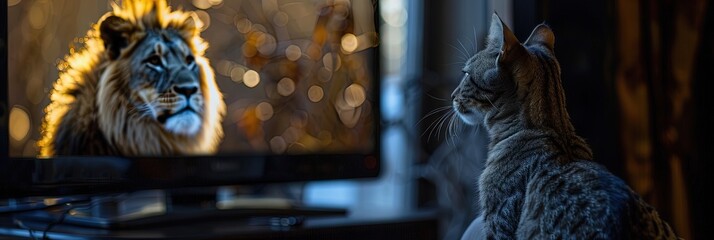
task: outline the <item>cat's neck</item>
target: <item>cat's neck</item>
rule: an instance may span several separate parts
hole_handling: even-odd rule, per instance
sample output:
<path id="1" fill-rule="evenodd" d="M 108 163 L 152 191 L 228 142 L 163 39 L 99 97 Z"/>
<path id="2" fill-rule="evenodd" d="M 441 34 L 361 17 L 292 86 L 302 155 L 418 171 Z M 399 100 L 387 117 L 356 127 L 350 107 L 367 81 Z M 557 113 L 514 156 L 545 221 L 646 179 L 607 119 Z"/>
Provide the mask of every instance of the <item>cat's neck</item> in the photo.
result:
<path id="1" fill-rule="evenodd" d="M 490 140 L 489 146 L 492 147 L 510 137 L 525 129 L 523 124 L 518 118 L 516 113 L 512 110 L 508 108 L 505 108 L 490 112 L 485 115 L 485 120 L 484 124 L 489 136 Z"/>
<path id="2" fill-rule="evenodd" d="M 591 150 L 584 140 L 575 133 L 574 128 L 567 118 L 562 120 L 563 126 L 554 127 L 552 122 L 541 122 L 542 124 L 528 120 L 525 112 L 514 109 L 509 112 L 505 110 L 493 112 L 486 114 L 485 128 L 489 134 L 490 139 L 489 148 L 492 149 L 498 145 L 521 144 L 518 142 L 509 140 L 513 137 L 524 132 L 528 132 L 531 137 L 535 140 L 539 138 L 547 138 L 553 140 L 550 141 L 554 151 L 558 151 L 564 155 L 563 159 L 567 161 L 576 160 L 592 160 L 593 158 Z"/>

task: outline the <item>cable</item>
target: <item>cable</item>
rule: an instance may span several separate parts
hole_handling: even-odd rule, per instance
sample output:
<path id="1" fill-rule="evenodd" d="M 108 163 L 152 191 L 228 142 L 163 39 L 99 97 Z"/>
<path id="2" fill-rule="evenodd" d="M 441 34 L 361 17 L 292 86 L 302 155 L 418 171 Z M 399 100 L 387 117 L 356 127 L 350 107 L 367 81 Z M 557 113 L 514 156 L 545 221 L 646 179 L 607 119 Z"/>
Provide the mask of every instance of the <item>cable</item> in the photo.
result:
<path id="1" fill-rule="evenodd" d="M 89 208 L 95 205 L 95 204 L 86 200 L 80 202 L 86 202 L 82 204 L 72 204 L 80 201 L 75 200 L 75 201 L 66 202 L 62 204 L 66 209 L 62 210 L 61 214 L 52 222 L 48 223 L 42 232 L 41 238 L 38 238 L 38 236 L 35 236 L 35 232 L 40 230 L 34 230 L 26 225 L 25 225 L 23 221 L 17 218 L 13 219 L 13 223 L 20 228 L 28 231 L 30 238 L 35 239 L 49 239 L 47 235 L 50 230 L 55 226 L 63 223 L 67 216 L 72 210 L 84 208 Z M 40 210 L 51 207 L 59 207 L 60 204 L 54 204 L 45 207 L 34 209 L 39 211 Z"/>
<path id="2" fill-rule="evenodd" d="M 66 217 L 68 213 L 72 210 L 76 208 L 75 206 L 72 206 L 63 211 L 63 212 L 59 217 L 57 220 L 48 224 L 43 232 L 41 240 L 49 239 L 48 237 L 47 239 L 47 234 L 54 226 L 62 223 Z"/>
<path id="3" fill-rule="evenodd" d="M 56 204 L 47 205 L 42 201 L 33 202 L 25 204 L 12 206 L 0 206 L 0 215 L 14 213 L 28 212 L 30 211 L 41 210 L 58 206 L 60 206 L 65 204 L 69 204 L 88 201 L 90 199 L 87 197 L 69 197 L 65 198 L 62 198 L 55 203 Z"/>
<path id="4" fill-rule="evenodd" d="M 34 231 L 30 228 L 25 225 L 24 224 L 21 220 L 15 219 L 13 219 L 13 223 L 17 225 L 18 226 L 23 229 L 28 230 L 29 236 L 33 239 L 39 239 L 34 235 Z"/>

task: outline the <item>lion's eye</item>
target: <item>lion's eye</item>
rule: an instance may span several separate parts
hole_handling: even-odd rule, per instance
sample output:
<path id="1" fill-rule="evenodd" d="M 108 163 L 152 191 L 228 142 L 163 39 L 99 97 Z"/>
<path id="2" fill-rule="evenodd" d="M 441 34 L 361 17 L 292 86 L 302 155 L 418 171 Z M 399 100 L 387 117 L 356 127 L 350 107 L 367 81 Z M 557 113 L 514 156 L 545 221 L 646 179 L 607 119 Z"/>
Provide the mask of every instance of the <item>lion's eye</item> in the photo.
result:
<path id="1" fill-rule="evenodd" d="M 188 55 L 186 58 L 186 64 L 189 65 L 193 64 L 195 60 L 193 56 L 192 55 Z"/>
<path id="2" fill-rule="evenodd" d="M 161 66 L 162 62 L 160 57 L 156 55 L 154 55 L 150 57 L 145 61 L 152 65 L 157 66 Z"/>

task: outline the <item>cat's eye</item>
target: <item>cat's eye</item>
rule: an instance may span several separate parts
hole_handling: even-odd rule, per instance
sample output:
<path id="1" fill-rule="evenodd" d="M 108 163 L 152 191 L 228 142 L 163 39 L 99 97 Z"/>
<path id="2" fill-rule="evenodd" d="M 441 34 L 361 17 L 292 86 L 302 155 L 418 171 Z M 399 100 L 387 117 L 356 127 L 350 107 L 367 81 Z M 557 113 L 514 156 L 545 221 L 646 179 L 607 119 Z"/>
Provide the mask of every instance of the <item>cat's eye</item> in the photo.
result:
<path id="1" fill-rule="evenodd" d="M 157 55 L 153 55 L 144 61 L 154 66 L 161 66 L 162 64 L 161 58 Z"/>
<path id="2" fill-rule="evenodd" d="M 187 65 L 191 65 L 192 64 L 195 62 L 195 59 L 192 55 L 188 55 L 185 60 Z"/>

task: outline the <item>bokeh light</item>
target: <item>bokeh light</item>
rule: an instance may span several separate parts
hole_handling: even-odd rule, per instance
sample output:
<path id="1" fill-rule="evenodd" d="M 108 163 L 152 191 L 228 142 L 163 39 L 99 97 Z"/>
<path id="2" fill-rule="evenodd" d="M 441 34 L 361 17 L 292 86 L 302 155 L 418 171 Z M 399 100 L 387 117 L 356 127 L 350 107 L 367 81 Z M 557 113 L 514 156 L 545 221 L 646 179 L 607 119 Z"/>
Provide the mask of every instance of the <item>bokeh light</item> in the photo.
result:
<path id="1" fill-rule="evenodd" d="M 285 50 L 285 52 L 287 59 L 291 61 L 295 61 L 299 59 L 301 57 L 302 53 L 301 49 L 298 46 L 294 45 L 289 45 Z"/>
<path id="2" fill-rule="evenodd" d="M 259 84 L 260 80 L 260 76 L 259 75 L 256 71 L 252 70 L 247 70 L 243 76 L 243 82 L 247 87 L 251 88 L 255 87 Z"/>
<path id="3" fill-rule="evenodd" d="M 284 138 L 280 136 L 274 136 L 270 141 L 270 147 L 273 152 L 273 153 L 280 154 L 285 152 L 287 148 L 287 144 Z"/>
<path id="4" fill-rule="evenodd" d="M 354 108 L 358 107 L 363 104 L 366 99 L 366 95 L 365 90 L 361 85 L 354 83 L 349 86 L 345 89 L 344 94 L 345 101 L 347 105 Z"/>
<path id="5" fill-rule="evenodd" d="M 326 69 L 330 71 L 338 71 L 341 65 L 341 59 L 338 54 L 326 53 L 328 54 L 325 54 L 322 60 L 323 60 L 323 64 Z"/>
<path id="6" fill-rule="evenodd" d="M 289 127 L 284 131 L 282 135 L 286 142 L 288 143 L 292 143 L 296 141 L 301 137 L 302 133 L 298 128 L 292 126 L 290 127 Z"/>
<path id="7" fill-rule="evenodd" d="M 318 86 L 314 85 L 316 86 L 311 86 L 308 90 L 308 96 L 311 102 L 317 102 L 321 101 L 324 96 L 324 93 L 322 88 Z"/>
<path id="8" fill-rule="evenodd" d="M 235 25 L 237 29 L 240 33 L 246 34 L 247 33 L 251 30 L 252 26 L 252 22 L 249 19 L 245 18 L 237 18 L 235 22 Z"/>
<path id="9" fill-rule="evenodd" d="M 346 127 L 351 128 L 355 127 L 359 121 L 362 112 L 360 108 L 352 108 L 350 109 L 342 110 L 338 111 L 338 115 L 340 120 Z"/>
<path id="10" fill-rule="evenodd" d="M 38 1 L 33 3 L 30 9 L 29 16 L 29 22 L 31 27 L 35 29 L 40 29 L 44 28 L 47 23 L 50 12 L 51 6 L 51 2 L 46 0 L 42 1 Z"/>
<path id="11" fill-rule="evenodd" d="M 353 34 L 348 33 L 343 36 L 341 40 L 341 46 L 344 51 L 348 53 L 350 53 L 354 52 L 357 48 L 359 43 L 357 37 Z"/>
<path id="12" fill-rule="evenodd" d="M 240 67 L 235 67 L 230 70 L 230 74 L 231 80 L 237 83 L 238 83 L 242 82 L 244 75 L 245 73 L 246 75 L 246 71 L 244 68 Z"/>
<path id="13" fill-rule="evenodd" d="M 255 32 L 262 33 L 268 32 L 267 28 L 261 24 L 257 23 L 251 25 L 251 30 Z"/>
<path id="14" fill-rule="evenodd" d="M 192 4 L 197 8 L 202 9 L 207 9 L 213 6 L 209 0 L 192 0 Z"/>
<path id="15" fill-rule="evenodd" d="M 307 125 L 309 116 L 307 112 L 303 111 L 297 111 L 291 116 L 290 121 L 291 125 L 294 126 L 301 128 L 305 127 Z"/>
<path id="16" fill-rule="evenodd" d="M 273 21 L 275 25 L 282 27 L 286 26 L 289 20 L 289 16 L 284 12 L 280 11 L 273 16 Z"/>
<path id="17" fill-rule="evenodd" d="M 256 56 L 258 52 L 256 47 L 252 44 L 248 42 L 245 42 L 242 46 L 242 52 L 245 57 L 250 58 Z"/>
<path id="18" fill-rule="evenodd" d="M 215 6 L 219 5 L 223 3 L 223 0 L 208 0 L 208 1 L 211 5 Z"/>
<path id="19" fill-rule="evenodd" d="M 293 80 L 289 78 L 283 78 L 278 82 L 277 87 L 277 91 L 280 95 L 284 96 L 288 96 L 292 94 L 295 90 L 295 84 Z"/>
<path id="20" fill-rule="evenodd" d="M 29 115 L 24 108 L 15 106 L 10 110 L 9 121 L 9 133 L 12 139 L 18 142 L 24 140 L 27 136 L 29 132 L 31 124 Z"/>
<path id="21" fill-rule="evenodd" d="M 211 18 L 209 14 L 206 11 L 198 10 L 195 12 L 198 17 L 200 21 L 199 23 L 198 21 L 196 26 L 201 30 L 199 31 L 205 31 L 211 24 Z"/>
<path id="22" fill-rule="evenodd" d="M 274 111 L 273 113 L 273 108 L 271 104 L 267 102 L 262 102 L 257 105 L 255 110 L 256 112 L 256 117 L 262 121 L 266 121 L 273 117 Z"/>
<path id="23" fill-rule="evenodd" d="M 257 39 L 256 42 L 257 48 L 261 55 L 267 56 L 271 54 L 276 50 L 277 44 L 276 40 L 272 35 L 268 34 L 260 34 Z"/>
<path id="24" fill-rule="evenodd" d="M 231 61 L 227 60 L 221 60 L 216 63 L 215 69 L 218 74 L 229 77 L 231 76 L 231 69 L 232 71 L 234 65 L 236 64 Z"/>

